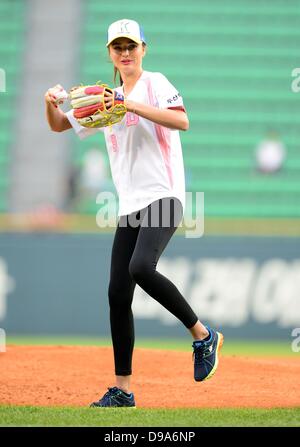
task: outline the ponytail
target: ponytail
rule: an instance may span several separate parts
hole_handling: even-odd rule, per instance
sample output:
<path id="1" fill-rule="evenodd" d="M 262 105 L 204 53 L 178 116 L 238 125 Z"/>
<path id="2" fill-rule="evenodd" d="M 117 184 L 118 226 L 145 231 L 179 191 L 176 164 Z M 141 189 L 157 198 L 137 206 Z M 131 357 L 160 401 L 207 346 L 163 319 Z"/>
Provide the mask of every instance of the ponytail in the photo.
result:
<path id="1" fill-rule="evenodd" d="M 123 85 L 123 81 L 121 77 L 121 75 L 118 69 L 114 66 L 114 76 L 113 80 L 115 85 L 116 85 L 116 80 L 118 74 L 119 76 L 119 82 L 121 86 Z"/>

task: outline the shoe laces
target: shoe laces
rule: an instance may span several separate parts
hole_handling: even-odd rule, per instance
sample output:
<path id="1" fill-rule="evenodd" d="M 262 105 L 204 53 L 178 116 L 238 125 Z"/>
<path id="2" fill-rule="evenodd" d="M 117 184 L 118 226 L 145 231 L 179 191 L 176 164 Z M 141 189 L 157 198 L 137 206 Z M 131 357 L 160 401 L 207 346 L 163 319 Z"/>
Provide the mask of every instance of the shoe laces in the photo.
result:
<path id="1" fill-rule="evenodd" d="M 114 397 L 122 393 L 121 392 L 117 387 L 109 387 L 108 390 L 101 399 L 101 402 L 104 404 L 110 403 L 113 399 L 114 401 Z"/>
<path id="2" fill-rule="evenodd" d="M 210 343 L 208 343 L 204 341 L 202 341 L 197 345 L 193 344 L 192 346 L 194 350 L 193 351 L 192 357 L 195 362 L 195 364 L 199 365 L 204 358 L 211 354 L 211 353 L 209 349 Z"/>

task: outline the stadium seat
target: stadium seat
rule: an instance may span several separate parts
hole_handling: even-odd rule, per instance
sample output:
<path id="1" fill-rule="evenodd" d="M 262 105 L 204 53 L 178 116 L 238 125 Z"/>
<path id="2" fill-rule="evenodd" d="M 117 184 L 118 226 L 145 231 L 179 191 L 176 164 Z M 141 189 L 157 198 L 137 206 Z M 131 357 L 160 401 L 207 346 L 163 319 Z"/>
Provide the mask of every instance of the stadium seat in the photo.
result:
<path id="1" fill-rule="evenodd" d="M 0 114 L 0 212 L 3 213 L 7 211 L 8 203 L 7 198 L 9 191 L 10 150 L 14 142 L 15 133 L 13 132 L 14 124 L 14 119 L 18 118 L 16 111 L 16 100 L 18 81 L 19 77 L 22 71 L 22 55 L 24 48 L 24 43 L 25 19 L 26 3 L 22 0 L 1 0 L 0 5 L 0 68 L 5 70 L 6 80 L 6 92 L 0 92 L 0 101 L 1 105 Z"/>
<path id="2" fill-rule="evenodd" d="M 84 83 L 93 83 L 100 80 L 112 85 L 112 66 L 108 59 L 105 41 L 107 26 L 112 22 L 122 17 L 134 18 L 142 24 L 147 38 L 148 49 L 144 64 L 146 70 L 163 72 L 182 94 L 190 120 L 190 131 L 181 133 L 188 191 L 205 191 L 205 211 L 207 216 L 260 217 L 300 217 L 300 157 L 299 94 L 294 93 L 291 88 L 293 68 L 299 66 L 300 12 L 296 1 L 277 4 L 259 0 L 199 2 L 173 0 L 171 9 L 157 0 L 148 3 L 135 0 L 125 5 L 118 0 L 113 11 L 110 6 L 96 0 L 88 0 L 85 4 L 85 14 L 82 23 L 82 61 L 77 79 Z M 266 176 L 255 171 L 254 150 L 270 130 L 276 131 L 287 148 L 287 157 L 281 172 Z M 105 152 L 103 139 L 98 135 L 84 141 L 74 140 L 74 163 L 80 163 L 85 152 L 90 146 L 98 146 Z M 94 213 L 97 208 L 96 202 L 91 202 L 79 205 L 79 212 Z"/>

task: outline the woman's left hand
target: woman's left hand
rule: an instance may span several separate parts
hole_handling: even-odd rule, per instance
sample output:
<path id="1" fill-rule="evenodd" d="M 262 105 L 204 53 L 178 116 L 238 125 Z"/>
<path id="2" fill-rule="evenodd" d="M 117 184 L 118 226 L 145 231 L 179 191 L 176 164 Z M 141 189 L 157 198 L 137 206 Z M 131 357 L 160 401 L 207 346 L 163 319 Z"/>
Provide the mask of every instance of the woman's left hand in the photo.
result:
<path id="1" fill-rule="evenodd" d="M 114 93 L 111 93 L 106 90 L 105 91 L 104 96 L 104 100 L 107 111 L 108 110 L 112 107 L 113 103 L 114 96 L 113 98 Z"/>
<path id="2" fill-rule="evenodd" d="M 136 109 L 135 105 L 136 103 L 130 100 L 125 100 L 125 104 L 128 112 L 130 112 L 135 113 L 135 109 Z"/>

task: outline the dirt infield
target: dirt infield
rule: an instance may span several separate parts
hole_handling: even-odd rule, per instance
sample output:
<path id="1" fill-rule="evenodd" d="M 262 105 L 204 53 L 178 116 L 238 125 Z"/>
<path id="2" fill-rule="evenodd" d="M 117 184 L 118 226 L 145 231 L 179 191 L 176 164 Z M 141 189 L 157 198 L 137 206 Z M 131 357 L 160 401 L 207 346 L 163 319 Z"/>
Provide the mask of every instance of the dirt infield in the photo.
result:
<path id="1" fill-rule="evenodd" d="M 183 407 L 220 407 L 259 407 L 263 408 L 300 406 L 299 378 L 300 374 L 300 359 L 277 357 L 255 357 L 221 356 L 219 367 L 213 378 L 203 383 L 194 382 L 193 373 L 192 353 L 135 348 L 133 363 L 134 374 L 132 384 L 138 407 L 160 407 L 164 408 Z M 112 348 L 108 347 L 62 346 L 7 346 L 7 352 L 0 354 L 1 381 L 0 392 L 0 404 L 47 406 L 87 406 L 102 395 L 108 386 L 114 385 Z"/>

